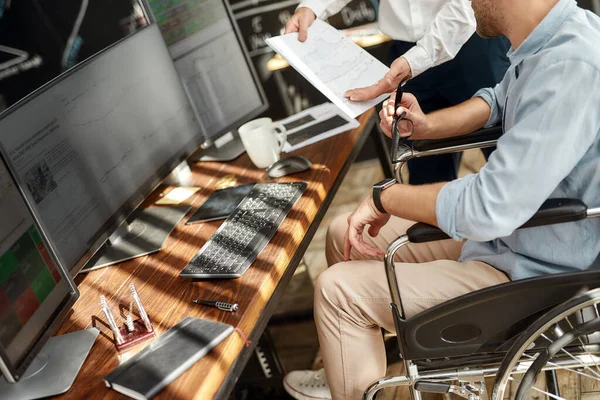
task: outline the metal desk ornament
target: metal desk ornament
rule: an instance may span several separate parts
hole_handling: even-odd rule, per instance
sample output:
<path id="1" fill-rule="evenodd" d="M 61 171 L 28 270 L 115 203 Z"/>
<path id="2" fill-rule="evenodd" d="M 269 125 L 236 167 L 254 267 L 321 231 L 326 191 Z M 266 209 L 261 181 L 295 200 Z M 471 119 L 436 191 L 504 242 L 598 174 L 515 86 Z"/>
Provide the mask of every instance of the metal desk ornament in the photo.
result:
<path id="1" fill-rule="evenodd" d="M 116 349 L 120 352 L 124 351 L 150 338 L 154 337 L 154 332 L 153 327 L 133 283 L 130 284 L 131 298 L 129 309 L 129 313 L 123 326 L 119 327 L 118 326 L 106 300 L 105 296 L 100 296 L 101 307 L 112 330 L 114 335 Z M 140 318 L 134 321 L 133 318 L 133 305 L 137 308 Z"/>

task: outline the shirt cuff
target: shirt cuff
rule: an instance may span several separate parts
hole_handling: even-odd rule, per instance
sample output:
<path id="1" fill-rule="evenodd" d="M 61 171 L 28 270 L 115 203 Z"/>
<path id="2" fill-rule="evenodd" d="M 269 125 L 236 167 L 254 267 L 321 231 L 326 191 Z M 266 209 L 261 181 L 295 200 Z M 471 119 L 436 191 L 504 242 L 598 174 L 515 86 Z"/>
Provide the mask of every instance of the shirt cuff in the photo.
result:
<path id="1" fill-rule="evenodd" d="M 412 78 L 416 77 L 427 70 L 433 66 L 433 63 L 428 53 L 424 48 L 417 44 L 406 52 L 403 56 L 408 62 L 411 69 Z"/>
<path id="2" fill-rule="evenodd" d="M 438 195 L 436 202 L 436 215 L 439 228 L 452 238 L 459 241 L 465 239 L 457 233 L 456 221 L 458 217 L 457 212 L 457 207 L 459 200 L 459 198 L 467 186 L 476 178 L 476 174 L 472 174 L 466 176 L 463 178 L 452 181 L 443 186 Z"/>
<path id="3" fill-rule="evenodd" d="M 487 128 L 495 126 L 499 119 L 499 112 L 495 98 L 495 91 L 491 88 L 484 88 L 477 91 L 473 96 L 473 98 L 478 97 L 482 98 L 489 105 L 491 109 L 490 116 L 485 126 L 483 127 Z"/>
<path id="4" fill-rule="evenodd" d="M 327 5 L 323 0 L 306 0 L 301 2 L 296 9 L 304 7 L 311 9 L 315 14 L 317 18 L 322 19 L 327 19 L 326 11 Z"/>

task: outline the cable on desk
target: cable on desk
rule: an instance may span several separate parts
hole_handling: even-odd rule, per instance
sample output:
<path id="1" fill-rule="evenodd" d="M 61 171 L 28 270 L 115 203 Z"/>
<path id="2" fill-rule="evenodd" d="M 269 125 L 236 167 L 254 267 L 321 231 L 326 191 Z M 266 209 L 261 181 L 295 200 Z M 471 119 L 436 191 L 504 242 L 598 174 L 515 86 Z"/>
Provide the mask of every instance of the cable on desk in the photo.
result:
<path id="1" fill-rule="evenodd" d="M 245 342 L 245 346 L 249 348 L 252 343 L 252 341 L 248 339 L 247 335 L 238 327 L 236 327 L 235 330 Z"/>

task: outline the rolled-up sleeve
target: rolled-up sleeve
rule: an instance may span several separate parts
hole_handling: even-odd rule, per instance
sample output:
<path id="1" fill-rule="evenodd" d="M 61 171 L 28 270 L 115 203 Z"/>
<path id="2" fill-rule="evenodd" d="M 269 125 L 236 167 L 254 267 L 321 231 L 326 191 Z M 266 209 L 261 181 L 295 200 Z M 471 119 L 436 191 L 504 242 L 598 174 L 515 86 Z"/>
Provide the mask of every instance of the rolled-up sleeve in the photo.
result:
<path id="1" fill-rule="evenodd" d="M 413 77 L 417 76 L 428 69 L 441 64 L 454 58 L 463 46 L 475 32 L 476 23 L 470 1 L 466 0 L 449 0 L 441 9 L 433 20 L 422 38 L 416 42 L 416 46 L 406 52 L 404 55 L 410 65 Z"/>
<path id="2" fill-rule="evenodd" d="M 520 98 L 508 100 L 518 104 L 514 124 L 498 141 L 497 149 L 480 172 L 446 184 L 439 193 L 436 204 L 436 214 L 440 228 L 456 240 L 469 239 L 479 241 L 486 241 L 508 236 L 533 216 L 543 203 L 569 174 L 589 149 L 600 130 L 600 114 L 597 109 L 600 102 L 600 90 L 589 90 L 600 87 L 600 72 L 593 65 L 580 61 L 567 60 L 555 63 L 546 67 L 526 83 Z M 482 92 L 494 111 L 497 107 L 498 90 Z"/>
<path id="3" fill-rule="evenodd" d="M 484 88 L 477 91 L 473 97 L 479 97 L 488 103 L 491 109 L 490 116 L 485 126 L 487 128 L 498 124 L 502 118 L 502 114 L 506 93 L 507 80 L 504 80 L 499 83 L 493 88 Z"/>
<path id="4" fill-rule="evenodd" d="M 454 239 L 462 241 L 463 237 L 458 236 L 456 227 L 457 207 L 460 198 L 465 189 L 476 177 L 476 175 L 472 174 L 463 178 L 455 180 L 443 186 L 438 196 L 436 203 L 436 215 L 439 227 L 441 229 Z"/>

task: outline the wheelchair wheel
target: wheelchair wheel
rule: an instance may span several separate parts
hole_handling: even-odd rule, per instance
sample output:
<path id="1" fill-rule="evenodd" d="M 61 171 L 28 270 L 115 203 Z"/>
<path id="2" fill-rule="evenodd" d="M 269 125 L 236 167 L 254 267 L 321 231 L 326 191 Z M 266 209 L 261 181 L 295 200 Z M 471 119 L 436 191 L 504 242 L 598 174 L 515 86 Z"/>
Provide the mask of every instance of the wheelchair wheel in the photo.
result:
<path id="1" fill-rule="evenodd" d="M 561 374 L 576 374 L 576 379 L 589 379 L 600 385 L 600 334 L 600 289 L 595 289 L 574 298 L 554 308 L 539 319 L 520 335 L 505 357 L 497 373 L 492 394 L 492 400 L 503 400 L 510 386 L 519 386 L 515 394 L 510 396 L 516 400 L 525 400 L 532 392 L 536 391 L 548 396 L 547 399 L 564 399 L 562 397 L 534 386 L 538 377 L 546 371 L 556 370 Z"/>

